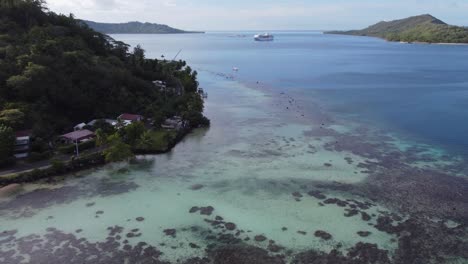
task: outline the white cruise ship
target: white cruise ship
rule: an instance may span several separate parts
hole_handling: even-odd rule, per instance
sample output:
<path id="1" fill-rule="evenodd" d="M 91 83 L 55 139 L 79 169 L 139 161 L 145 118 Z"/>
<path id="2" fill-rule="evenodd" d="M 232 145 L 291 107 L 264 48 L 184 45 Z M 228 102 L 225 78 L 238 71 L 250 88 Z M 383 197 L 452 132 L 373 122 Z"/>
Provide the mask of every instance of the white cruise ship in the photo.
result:
<path id="1" fill-rule="evenodd" d="M 255 41 L 272 41 L 274 40 L 274 36 L 268 33 L 264 33 L 266 34 L 258 34 L 254 36 Z"/>

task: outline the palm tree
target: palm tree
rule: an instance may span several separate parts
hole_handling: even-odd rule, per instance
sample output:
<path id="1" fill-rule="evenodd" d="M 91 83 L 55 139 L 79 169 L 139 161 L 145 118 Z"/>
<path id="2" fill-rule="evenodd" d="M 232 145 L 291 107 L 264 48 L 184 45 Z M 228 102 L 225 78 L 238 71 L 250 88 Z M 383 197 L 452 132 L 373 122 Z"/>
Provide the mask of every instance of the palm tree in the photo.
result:
<path id="1" fill-rule="evenodd" d="M 145 131 L 141 136 L 138 142 L 140 147 L 145 149 L 146 148 L 150 148 L 152 145 L 152 139 L 150 131 Z"/>
<path id="2" fill-rule="evenodd" d="M 96 135 L 96 146 L 98 147 L 105 146 L 103 145 L 107 144 L 107 137 L 102 129 L 98 128 L 95 133 Z"/>

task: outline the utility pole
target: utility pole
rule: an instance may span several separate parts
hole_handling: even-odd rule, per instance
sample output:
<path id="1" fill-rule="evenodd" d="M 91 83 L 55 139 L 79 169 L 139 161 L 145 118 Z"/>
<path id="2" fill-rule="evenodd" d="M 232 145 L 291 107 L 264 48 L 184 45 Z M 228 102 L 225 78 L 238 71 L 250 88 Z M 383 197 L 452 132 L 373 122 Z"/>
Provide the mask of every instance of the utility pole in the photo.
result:
<path id="1" fill-rule="evenodd" d="M 78 140 L 75 140 L 76 152 L 77 158 L 79 155 L 79 149 L 78 144 Z"/>

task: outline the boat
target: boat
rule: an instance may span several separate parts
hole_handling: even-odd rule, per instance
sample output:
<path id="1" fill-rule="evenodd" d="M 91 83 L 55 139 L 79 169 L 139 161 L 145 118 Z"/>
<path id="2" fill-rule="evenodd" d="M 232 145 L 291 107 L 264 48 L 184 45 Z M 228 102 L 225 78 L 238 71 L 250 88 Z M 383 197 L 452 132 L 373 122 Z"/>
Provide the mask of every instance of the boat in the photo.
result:
<path id="1" fill-rule="evenodd" d="M 266 34 L 258 34 L 254 36 L 254 40 L 257 41 L 272 41 L 274 40 L 274 36 L 268 33 L 264 33 Z"/>

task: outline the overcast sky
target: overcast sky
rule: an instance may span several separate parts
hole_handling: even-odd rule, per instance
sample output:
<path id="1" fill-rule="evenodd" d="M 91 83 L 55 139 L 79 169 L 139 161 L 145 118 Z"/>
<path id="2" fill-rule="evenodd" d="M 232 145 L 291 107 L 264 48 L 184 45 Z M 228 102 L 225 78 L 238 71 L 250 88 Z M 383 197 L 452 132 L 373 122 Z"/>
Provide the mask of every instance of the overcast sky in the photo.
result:
<path id="1" fill-rule="evenodd" d="M 72 13 L 78 18 L 102 22 L 122 22 L 135 21 L 160 23 L 183 29 L 200 30 L 222 30 L 291 29 L 344 29 L 361 28 L 382 20 L 390 20 L 415 15 L 429 13 L 450 24 L 463 25 L 468 25 L 468 0 L 324 0 L 198 0 L 47 0 L 49 9 L 55 12 L 67 14 Z"/>

